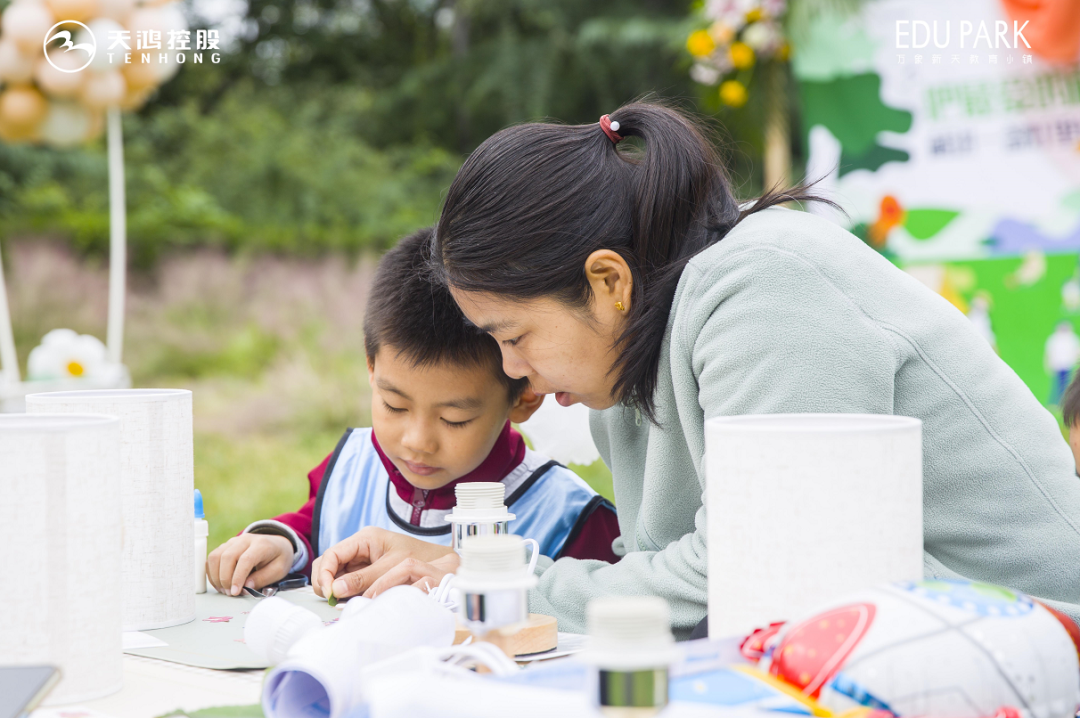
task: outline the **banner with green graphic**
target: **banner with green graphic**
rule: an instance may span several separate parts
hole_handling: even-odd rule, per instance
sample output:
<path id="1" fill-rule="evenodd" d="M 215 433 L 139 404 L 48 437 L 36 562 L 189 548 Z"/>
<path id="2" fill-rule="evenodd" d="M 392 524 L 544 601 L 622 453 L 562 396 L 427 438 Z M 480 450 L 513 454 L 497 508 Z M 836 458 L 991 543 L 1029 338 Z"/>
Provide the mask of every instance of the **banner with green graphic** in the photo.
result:
<path id="1" fill-rule="evenodd" d="M 825 3 L 796 42 L 792 65 L 799 81 L 805 139 L 810 151 L 807 176 L 841 204 L 849 216 L 831 216 L 953 303 L 964 313 L 1044 403 L 1054 404 L 1080 353 L 1080 66 L 1046 63 L 1024 35 L 1024 23 L 1008 16 L 997 0 L 870 0 L 853 12 L 830 12 Z"/>

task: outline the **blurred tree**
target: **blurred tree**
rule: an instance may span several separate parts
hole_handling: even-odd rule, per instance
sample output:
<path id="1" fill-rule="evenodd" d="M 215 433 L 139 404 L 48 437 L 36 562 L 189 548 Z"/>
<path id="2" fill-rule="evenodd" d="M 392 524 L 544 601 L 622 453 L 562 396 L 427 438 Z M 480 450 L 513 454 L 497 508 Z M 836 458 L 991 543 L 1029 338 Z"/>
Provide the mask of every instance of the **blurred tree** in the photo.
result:
<path id="1" fill-rule="evenodd" d="M 493 132 L 515 122 L 552 117 L 567 122 L 588 122 L 647 91 L 682 100 L 697 95 L 683 68 L 682 45 L 688 25 L 687 3 L 661 0 L 613 0 L 603 3 L 555 0 L 249 0 L 237 46 L 213 73 L 191 71 L 164 91 L 161 100 L 165 105 L 196 94 L 207 112 L 236 85 L 251 77 L 266 86 L 285 85 L 313 92 L 329 86 L 362 88 L 372 96 L 370 107 L 357 122 L 357 131 L 376 147 L 425 141 L 465 154 Z"/>

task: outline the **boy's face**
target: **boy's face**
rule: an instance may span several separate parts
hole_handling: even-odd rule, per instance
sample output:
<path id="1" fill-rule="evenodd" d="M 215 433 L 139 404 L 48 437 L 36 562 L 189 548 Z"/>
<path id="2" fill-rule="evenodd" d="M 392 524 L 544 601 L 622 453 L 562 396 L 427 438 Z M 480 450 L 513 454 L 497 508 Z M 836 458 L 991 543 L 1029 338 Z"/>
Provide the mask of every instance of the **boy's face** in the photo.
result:
<path id="1" fill-rule="evenodd" d="M 410 359 L 397 353 L 393 347 L 383 346 L 368 365 L 372 394 L 372 426 L 382 449 L 407 480 L 416 487 L 428 490 L 440 488 L 475 469 L 489 454 L 505 423 L 516 406 L 509 401 L 506 387 L 495 377 L 489 367 L 464 367 L 446 363 L 420 368 L 414 367 Z"/>

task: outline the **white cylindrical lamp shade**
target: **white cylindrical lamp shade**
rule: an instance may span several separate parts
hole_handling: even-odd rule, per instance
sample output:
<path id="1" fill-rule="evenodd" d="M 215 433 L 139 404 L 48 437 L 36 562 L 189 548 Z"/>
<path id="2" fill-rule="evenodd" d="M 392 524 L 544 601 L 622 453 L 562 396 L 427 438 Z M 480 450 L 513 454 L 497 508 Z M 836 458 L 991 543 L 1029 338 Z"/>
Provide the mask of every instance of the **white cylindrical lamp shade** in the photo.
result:
<path id="1" fill-rule="evenodd" d="M 59 667 L 62 679 L 49 696 L 49 703 L 82 702 L 117 692 L 122 686 L 121 607 L 120 569 L 121 565 L 120 446 L 119 420 L 112 416 L 78 414 L 0 415 L 0 541 L 4 547 L 5 572 L 11 581 L 0 600 L 4 626 L 0 631 L 0 659 L 7 664 L 50 664 Z"/>
<path id="2" fill-rule="evenodd" d="M 903 416 L 843 414 L 778 414 L 717 417 L 706 421 L 706 491 L 708 539 L 708 604 L 710 637 L 743 635 L 773 622 L 787 620 L 837 596 L 885 582 L 922 579 L 923 564 L 921 421 Z"/>
<path id="3" fill-rule="evenodd" d="M 121 579 L 123 594 L 123 631 L 159 629 L 192 621 L 195 617 L 195 600 L 191 582 L 194 543 L 192 399 L 190 391 L 169 389 L 132 389 L 53 392 L 28 395 L 26 401 L 28 413 L 106 413 L 120 418 L 120 470 L 123 531 L 123 556 Z"/>

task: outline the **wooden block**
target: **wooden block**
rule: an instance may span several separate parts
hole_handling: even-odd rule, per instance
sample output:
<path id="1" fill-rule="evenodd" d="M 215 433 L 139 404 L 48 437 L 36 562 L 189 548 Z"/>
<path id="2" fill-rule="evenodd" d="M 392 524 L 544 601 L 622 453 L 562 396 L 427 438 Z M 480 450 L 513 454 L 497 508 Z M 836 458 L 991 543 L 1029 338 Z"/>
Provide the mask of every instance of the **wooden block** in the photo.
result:
<path id="1" fill-rule="evenodd" d="M 548 651 L 556 648 L 558 641 L 557 621 L 554 617 L 538 614 L 529 614 L 528 620 L 518 626 L 501 629 L 492 632 L 496 636 L 491 636 L 491 642 L 498 644 L 508 655 L 519 656 Z M 459 624 L 456 629 L 454 645 L 460 644 L 472 635 L 468 629 Z"/>

